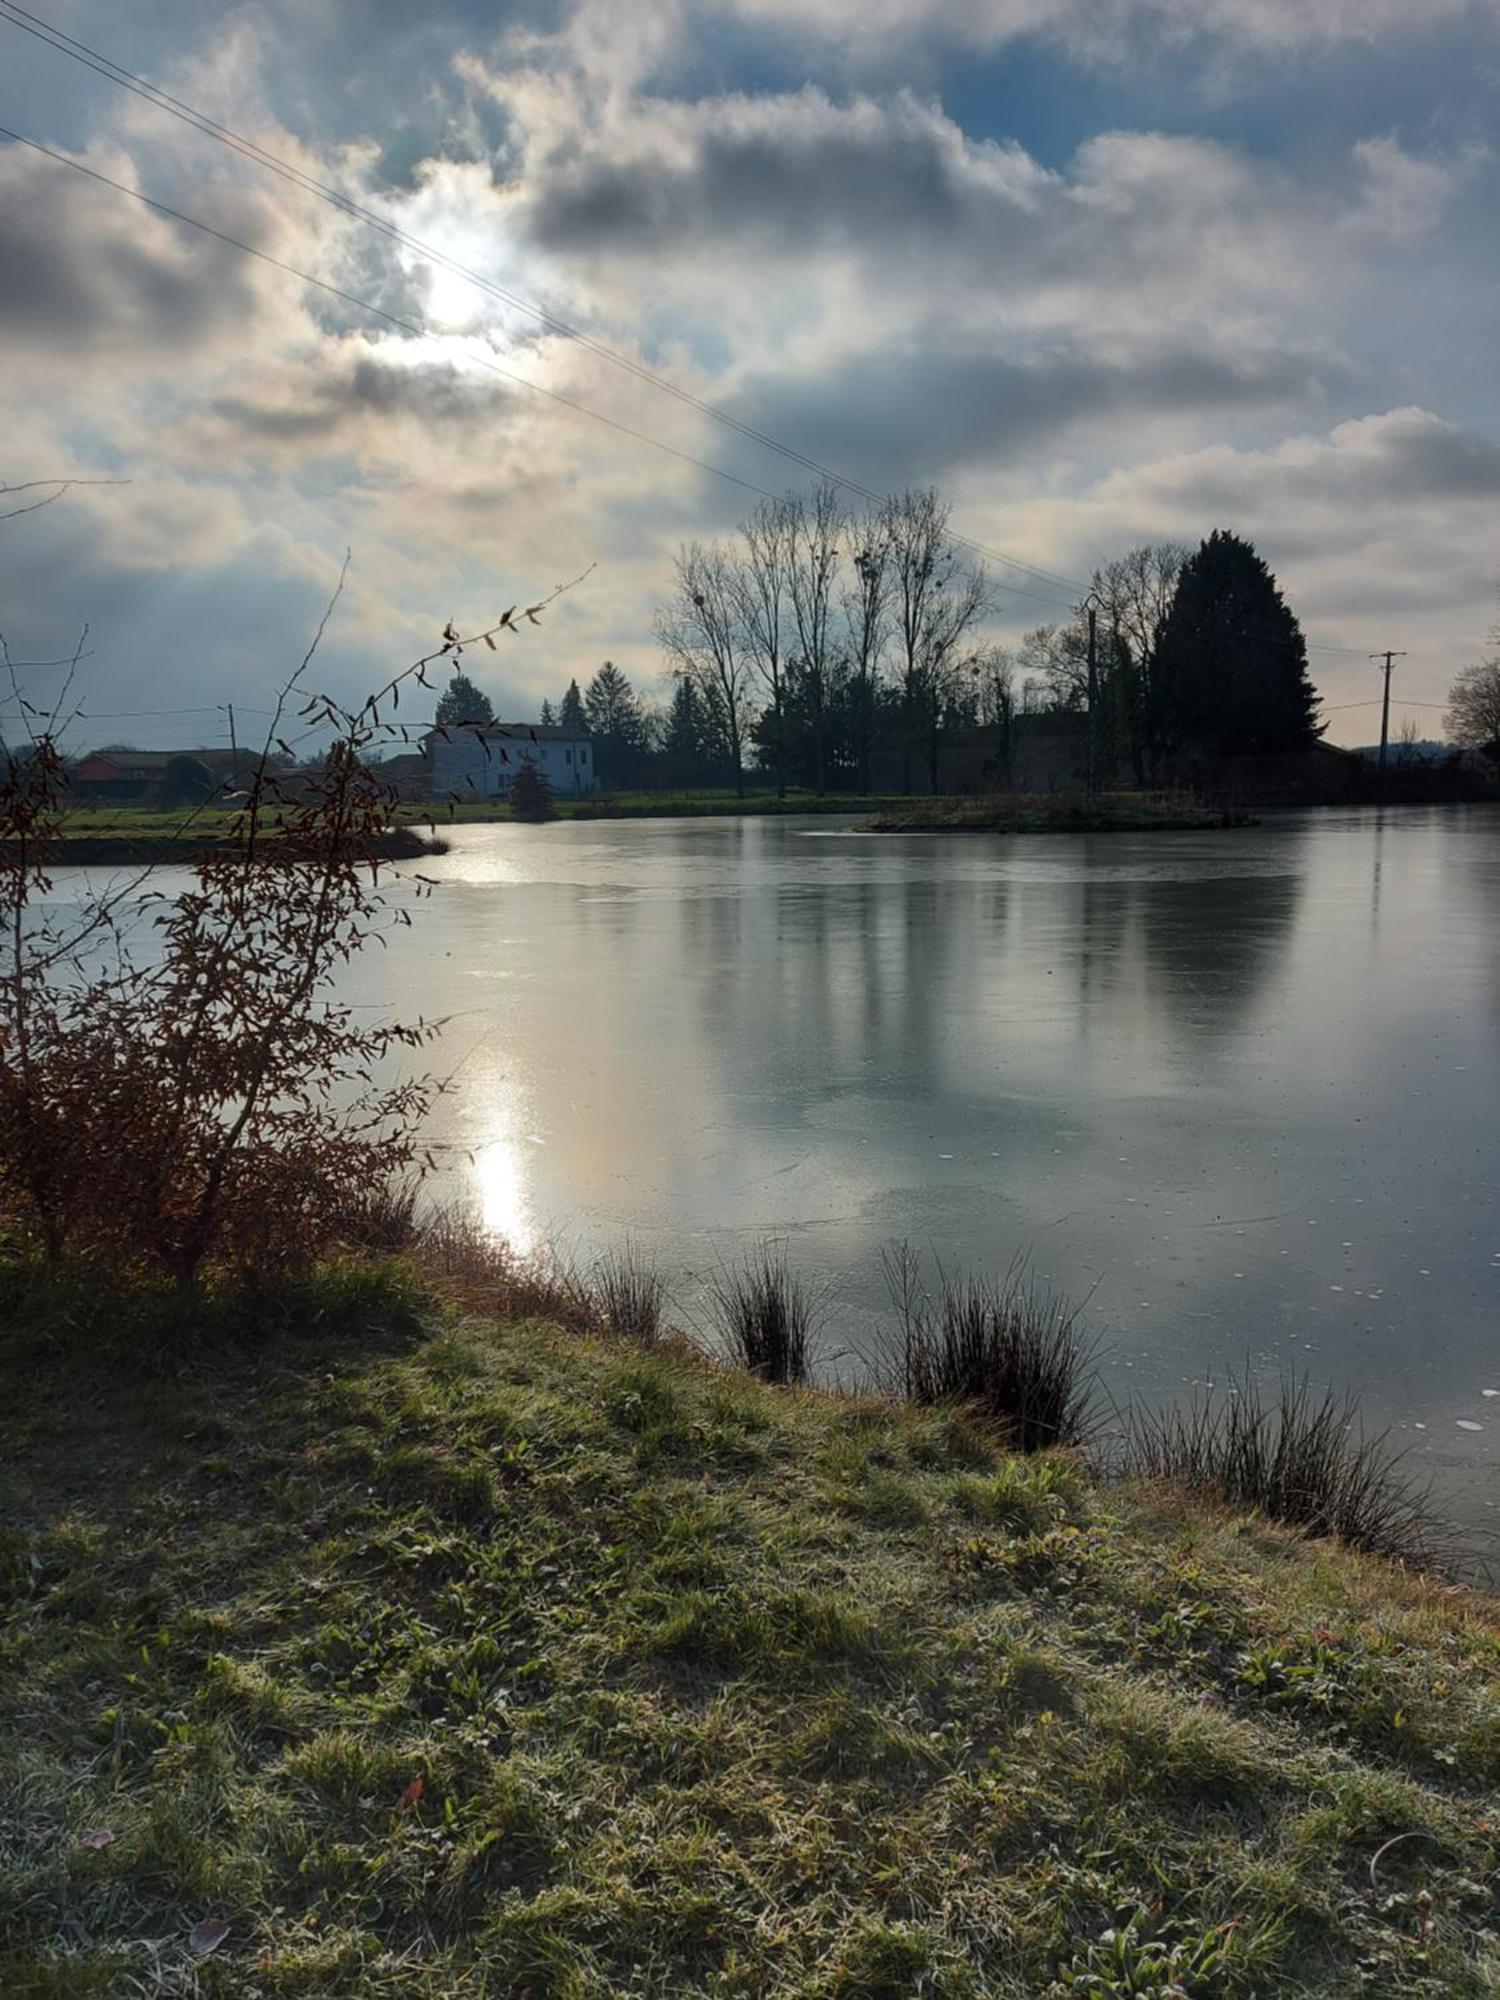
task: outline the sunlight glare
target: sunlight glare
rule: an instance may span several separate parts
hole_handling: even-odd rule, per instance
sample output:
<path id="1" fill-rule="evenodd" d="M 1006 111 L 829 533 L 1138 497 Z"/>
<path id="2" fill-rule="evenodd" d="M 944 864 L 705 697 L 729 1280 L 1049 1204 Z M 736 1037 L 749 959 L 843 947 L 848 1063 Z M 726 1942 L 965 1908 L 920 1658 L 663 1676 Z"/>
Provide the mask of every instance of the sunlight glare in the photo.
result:
<path id="1" fill-rule="evenodd" d="M 489 1232 L 506 1240 L 517 1253 L 528 1256 L 536 1246 L 523 1149 L 511 1139 L 498 1139 L 483 1147 L 475 1155 L 473 1168 L 483 1226 Z"/>

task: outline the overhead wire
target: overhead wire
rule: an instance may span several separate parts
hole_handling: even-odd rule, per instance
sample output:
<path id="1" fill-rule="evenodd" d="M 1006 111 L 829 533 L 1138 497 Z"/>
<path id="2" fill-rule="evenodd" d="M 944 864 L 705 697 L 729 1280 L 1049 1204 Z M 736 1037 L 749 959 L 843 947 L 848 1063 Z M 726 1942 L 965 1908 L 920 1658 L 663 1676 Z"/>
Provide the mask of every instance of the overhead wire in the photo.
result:
<path id="1" fill-rule="evenodd" d="M 429 265 L 451 271 L 479 290 L 538 320 L 544 326 L 758 445 L 877 505 L 888 497 L 813 458 L 613 348 L 549 310 L 420 239 L 348 195 L 170 93 L 50 23 L 42 22 L 14 0 L 0 0 L 0 18 L 109 81 L 392 239 Z M 1089 586 L 954 531 L 950 539 L 969 550 L 1040 581 L 1067 590 L 1086 591 Z M 1055 601 L 1007 582 L 1006 589 L 1047 602 Z"/>
<path id="2" fill-rule="evenodd" d="M 242 156 L 392 239 L 431 267 L 446 269 L 484 293 L 537 320 L 540 324 L 754 443 L 877 505 L 888 497 L 800 451 L 617 350 L 544 307 L 475 270 L 287 160 L 11 0 L 0 0 L 0 19 Z M 0 127 L 0 135 L 68 166 L 157 211 L 322 290 L 417 338 L 431 330 L 378 306 L 19 133 Z M 766 500 L 777 497 L 757 484 L 478 354 L 469 357 L 491 372 Z M 953 531 L 952 541 L 978 555 L 1058 588 L 1086 593 L 1090 586 Z M 1070 610 L 1076 607 L 1002 578 L 1006 592 Z M 1360 657 L 1360 649 L 1308 641 L 1305 650 L 1327 656 Z"/>

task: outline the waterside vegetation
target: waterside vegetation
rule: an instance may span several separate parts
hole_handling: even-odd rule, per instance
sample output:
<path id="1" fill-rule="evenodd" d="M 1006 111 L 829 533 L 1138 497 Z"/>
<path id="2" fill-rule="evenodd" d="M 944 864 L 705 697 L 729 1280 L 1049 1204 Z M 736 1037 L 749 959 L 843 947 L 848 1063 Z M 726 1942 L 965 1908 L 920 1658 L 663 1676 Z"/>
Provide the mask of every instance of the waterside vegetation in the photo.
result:
<path id="1" fill-rule="evenodd" d="M 1492 1600 L 1154 1483 L 1100 1483 L 1071 1449 L 1012 1452 L 994 1423 L 962 1406 L 772 1386 L 666 1338 L 649 1306 L 633 1337 L 607 1325 L 599 1290 L 513 1259 L 451 1219 L 407 1262 L 345 1260 L 248 1295 L 230 1284 L 124 1287 L 13 1261 L 2 1269 L 0 1783 L 0 1989 L 20 2000 L 150 1996 L 718 1996 L 893 2000 L 900 1996 L 1422 1996 L 1478 2000 L 1500 1981 L 1500 1625 Z"/>
<path id="2" fill-rule="evenodd" d="M 1197 831 L 1255 825 L 1254 816 L 1231 808 L 1200 803 L 1190 797 L 1123 792 L 1101 794 L 1091 800 L 1080 794 L 1018 794 L 984 797 L 915 797 L 885 808 L 861 822 L 861 830 L 882 833 L 939 832 L 977 832 L 1019 834 L 1091 832 Z"/>

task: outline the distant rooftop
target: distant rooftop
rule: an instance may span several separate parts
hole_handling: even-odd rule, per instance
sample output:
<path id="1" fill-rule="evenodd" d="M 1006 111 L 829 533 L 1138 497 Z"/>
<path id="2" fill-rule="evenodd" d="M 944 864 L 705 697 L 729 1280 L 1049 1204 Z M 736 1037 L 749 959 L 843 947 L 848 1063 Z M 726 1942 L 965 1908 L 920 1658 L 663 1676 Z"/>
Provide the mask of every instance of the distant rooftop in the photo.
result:
<path id="1" fill-rule="evenodd" d="M 446 735 L 450 738 L 465 734 L 506 741 L 526 741 L 587 742 L 591 740 L 588 732 L 557 725 L 548 725 L 517 722 L 485 724 L 466 722 L 450 725 L 432 725 L 425 740 Z"/>

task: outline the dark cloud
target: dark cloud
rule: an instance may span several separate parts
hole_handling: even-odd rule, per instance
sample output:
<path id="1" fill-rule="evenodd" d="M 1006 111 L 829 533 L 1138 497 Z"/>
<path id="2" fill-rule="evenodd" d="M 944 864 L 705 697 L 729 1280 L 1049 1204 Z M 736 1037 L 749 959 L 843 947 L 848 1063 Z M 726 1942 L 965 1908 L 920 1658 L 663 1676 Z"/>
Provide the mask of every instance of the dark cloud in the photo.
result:
<path id="1" fill-rule="evenodd" d="M 0 325 L 9 340 L 42 344 L 49 350 L 93 350 L 119 354 L 123 346 L 169 351 L 199 343 L 211 331 L 243 320 L 256 307 L 244 257 L 225 246 L 154 215 L 113 190 L 82 179 L 67 167 L 15 147 L 0 149 Z M 240 213 L 235 231 L 252 240 L 258 229 L 254 214 Z"/>
<path id="2" fill-rule="evenodd" d="M 754 389 L 739 414 L 775 435 L 795 437 L 803 451 L 881 486 L 913 478 L 939 478 L 977 463 L 1005 467 L 1075 425 L 1167 415 L 1235 415 L 1299 401 L 1315 388 L 1325 365 L 1296 350 L 1240 358 L 1172 347 L 1120 358 L 1067 347 L 1019 360 L 935 337 L 894 353 L 887 349 L 830 374 L 800 377 Z"/>
<path id="3" fill-rule="evenodd" d="M 402 365 L 383 362 L 370 355 L 346 367 L 326 369 L 299 400 L 274 401 L 237 394 L 219 396 L 211 405 L 213 413 L 242 432 L 275 443 L 320 443 L 336 441 L 360 422 L 410 419 L 427 428 L 468 432 L 491 422 L 516 399 L 499 383 L 468 377 L 449 364 Z"/>
<path id="4" fill-rule="evenodd" d="M 758 100 L 732 97 L 688 107 L 663 105 L 657 118 L 648 106 L 632 133 L 580 141 L 577 152 L 555 150 L 545 161 L 525 219 L 536 243 L 559 252 L 650 248 L 730 237 L 796 250 L 870 248 L 935 231 L 944 237 L 982 225 L 990 239 L 1006 222 L 1024 228 L 1031 200 L 1043 178 L 1026 155 L 1008 147 L 971 148 L 945 117 L 904 94 L 884 104 L 838 105 L 811 87 L 797 95 Z"/>

